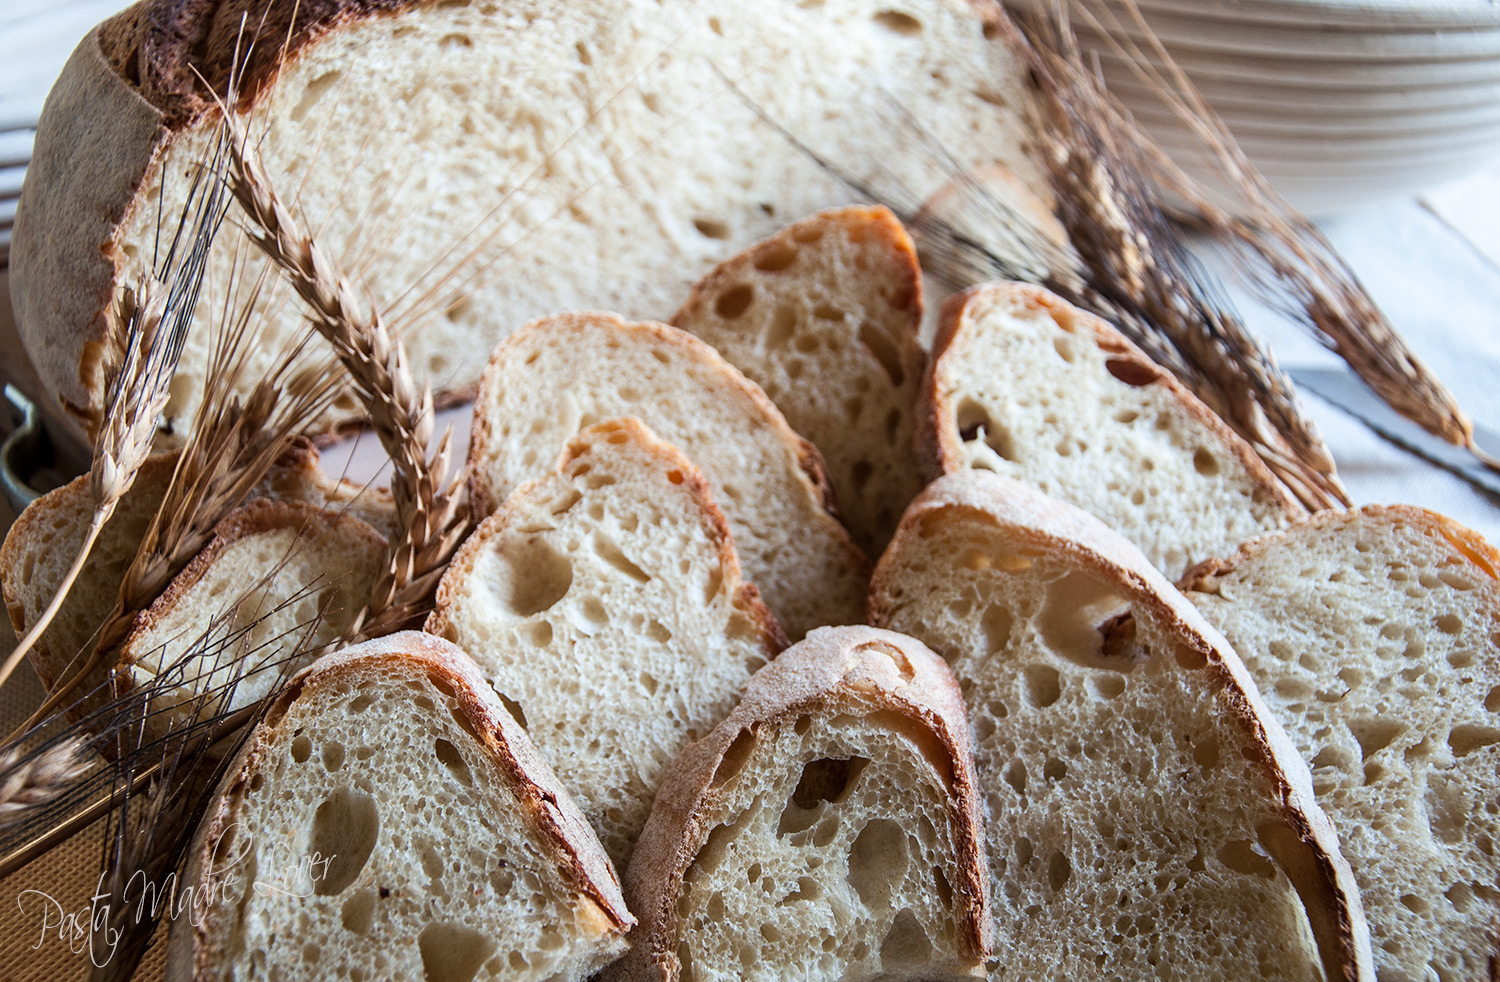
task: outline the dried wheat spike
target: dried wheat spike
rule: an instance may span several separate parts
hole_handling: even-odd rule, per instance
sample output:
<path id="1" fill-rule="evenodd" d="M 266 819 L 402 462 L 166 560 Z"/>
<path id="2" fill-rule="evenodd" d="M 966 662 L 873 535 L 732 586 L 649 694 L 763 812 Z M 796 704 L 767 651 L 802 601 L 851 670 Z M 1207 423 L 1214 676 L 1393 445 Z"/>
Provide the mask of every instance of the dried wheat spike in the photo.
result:
<path id="1" fill-rule="evenodd" d="M 35 752 L 24 752 L 20 746 L 13 747 L 0 757 L 0 828 L 8 827 L 24 819 L 31 810 L 54 803 L 65 793 L 69 785 L 89 769 L 90 763 L 82 753 L 83 741 L 81 737 L 75 737 Z"/>

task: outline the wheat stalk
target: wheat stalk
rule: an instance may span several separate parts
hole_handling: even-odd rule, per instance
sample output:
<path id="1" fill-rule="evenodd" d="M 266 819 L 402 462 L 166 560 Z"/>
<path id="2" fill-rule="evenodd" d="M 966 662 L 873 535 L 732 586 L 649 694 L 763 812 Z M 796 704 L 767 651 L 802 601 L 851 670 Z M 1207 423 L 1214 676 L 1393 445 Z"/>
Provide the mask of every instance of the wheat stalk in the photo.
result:
<path id="1" fill-rule="evenodd" d="M 24 820 L 34 809 L 55 803 L 71 784 L 91 767 L 83 752 L 82 737 L 72 737 L 29 753 L 19 746 L 14 746 L 0 757 L 0 829 Z"/>
<path id="2" fill-rule="evenodd" d="M 445 433 L 430 457 L 427 450 L 433 434 L 434 407 L 429 386 L 418 390 L 410 371 L 403 343 L 392 333 L 377 312 L 359 303 L 352 285 L 281 200 L 239 122 L 226 109 L 225 116 L 230 132 L 229 187 L 249 222 L 248 235 L 285 275 L 307 305 L 310 324 L 328 341 L 345 368 L 393 465 L 392 489 L 398 526 L 388 546 L 387 562 L 353 631 L 359 636 L 374 637 L 408 626 L 424 609 L 451 556 L 470 528 L 470 516 L 461 471 L 449 476 L 450 433 Z"/>

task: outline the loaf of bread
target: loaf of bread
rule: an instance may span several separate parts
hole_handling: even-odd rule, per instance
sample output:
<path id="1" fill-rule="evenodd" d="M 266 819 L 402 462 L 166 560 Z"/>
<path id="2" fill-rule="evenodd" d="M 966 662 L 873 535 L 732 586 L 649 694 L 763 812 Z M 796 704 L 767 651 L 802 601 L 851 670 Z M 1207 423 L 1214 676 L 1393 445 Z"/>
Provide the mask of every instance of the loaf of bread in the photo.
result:
<path id="1" fill-rule="evenodd" d="M 924 394 L 919 439 L 929 477 L 976 467 L 1015 478 L 1095 515 L 1134 544 L 1169 578 L 1177 578 L 1192 563 L 1223 554 L 1252 536 L 1279 528 L 1303 511 L 1245 443 L 1171 375 L 1159 368 L 1113 327 L 1040 288 L 1008 282 L 975 287 L 949 299 L 943 309 Z"/>
<path id="2" fill-rule="evenodd" d="M 812 442 L 823 456 L 842 515 L 856 542 L 872 557 L 880 555 L 907 504 L 922 488 L 915 447 L 914 416 L 926 357 L 918 338 L 922 317 L 921 273 L 912 241 L 893 214 L 883 208 L 853 207 L 823 213 L 801 221 L 724 263 L 698 283 L 671 323 L 706 341 L 766 392 L 794 430 Z"/>
<path id="3" fill-rule="evenodd" d="M 468 464 L 476 509 L 492 512 L 516 487 L 551 470 L 568 440 L 584 426 L 614 417 L 637 416 L 659 437 L 677 447 L 701 470 L 729 524 L 746 578 L 754 582 L 789 636 L 797 639 L 815 626 L 859 622 L 870 564 L 834 516 L 821 460 L 815 448 L 794 433 L 762 391 L 704 343 L 677 329 L 649 322 L 629 323 L 607 313 L 573 313 L 546 318 L 529 324 L 496 347 L 476 398 Z"/>
<path id="4" fill-rule="evenodd" d="M 103 405 L 102 356 L 108 348 L 106 307 L 122 285 L 138 284 L 182 210 L 194 167 L 214 140 L 217 111 L 204 84 L 222 95 L 241 55 L 239 104 L 277 188 L 300 207 L 328 257 L 350 257 L 375 304 L 403 328 L 414 372 L 442 387 L 439 402 L 471 394 L 496 338 L 535 317 L 566 309 L 601 308 L 664 319 L 712 265 L 796 218 L 850 201 L 848 188 L 778 132 L 778 126 L 862 179 L 887 181 L 920 201 L 952 175 L 926 143 L 935 140 L 964 168 L 1002 159 L 1044 198 L 1047 184 L 1025 150 L 1033 99 L 994 0 L 522 0 L 433 3 L 416 0 L 144 0 L 91 31 L 71 57 L 44 108 L 14 227 L 11 289 L 21 334 L 43 380 L 73 411 L 94 420 Z M 266 293 L 257 307 L 264 338 L 243 375 L 248 385 L 304 327 L 300 305 Z M 188 338 L 166 432 L 182 433 L 196 406 L 209 359 L 209 333 L 194 331 Z M 201 321 L 230 289 L 242 234 L 229 225 L 221 233 L 207 271 Z M 891 97 L 921 125 L 921 134 L 892 124 Z M 328 416 L 329 425 L 359 416 L 356 401 L 345 397 Z M 253 283 L 259 267 L 254 249 L 238 280 Z"/>
<path id="5" fill-rule="evenodd" d="M 1384 979 L 1489 979 L 1495 974 L 1500 913 L 1500 795 L 1500 554 L 1475 533 L 1429 511 L 1402 506 L 1321 513 L 1285 532 L 1253 541 L 1225 560 L 1204 563 L 1185 579 L 1188 596 L 1234 645 L 1282 725 L 1311 764 L 1314 790 L 1340 831 L 1344 850 L 1359 882 L 1374 944 L 1376 971 Z"/>
<path id="6" fill-rule="evenodd" d="M 354 619 L 368 601 L 385 556 L 386 541 L 359 519 L 309 505 L 257 499 L 233 512 L 215 528 L 213 539 L 140 616 L 122 648 L 117 666 L 123 684 L 154 689 L 151 712 L 156 731 L 191 721 L 198 699 L 209 698 L 233 681 L 233 697 L 223 704 L 235 710 L 263 698 L 281 677 L 307 664 L 323 647 L 348 634 Z"/>
<path id="7" fill-rule="evenodd" d="M 1355 884 L 1329 820 L 1316 804 L 1307 766 L 1268 710 L 1232 648 L 1135 548 L 1089 515 L 996 474 L 968 471 L 936 481 L 913 503 L 875 575 L 869 604 L 873 622 L 920 638 L 948 661 L 964 692 L 972 728 L 977 778 L 985 796 L 997 950 L 1003 953 L 992 979 L 1372 980 L 1370 942 Z"/>
<path id="8" fill-rule="evenodd" d="M 640 923 L 627 956 L 606 971 L 606 979 L 714 982 L 797 979 L 953 979 L 983 977 L 990 931 L 980 818 L 961 695 L 943 661 L 913 639 L 864 627 L 818 629 L 754 676 L 740 705 L 709 736 L 687 748 L 666 779 L 626 876 L 626 896 Z"/>
<path id="9" fill-rule="evenodd" d="M 439 638 L 405 631 L 347 649 L 311 665 L 280 694 L 225 777 L 220 794 L 190 846 L 187 879 L 212 899 L 172 922 L 167 975 L 169 982 L 208 982 L 248 978 L 477 980 L 484 979 L 582 980 L 623 951 L 632 919 L 625 908 L 614 871 L 574 803 L 464 654 Z"/>
<path id="10" fill-rule="evenodd" d="M 658 439 L 635 418 L 595 423 L 571 440 L 557 472 L 520 488 L 465 542 L 442 581 L 425 629 L 456 643 L 470 655 L 573 795 L 617 866 L 624 869 L 666 769 L 687 743 L 709 732 L 732 709 L 749 677 L 785 646 L 785 638 L 753 585 L 742 580 L 736 550 L 704 478 L 679 451 Z"/>
<path id="11" fill-rule="evenodd" d="M 76 656 L 86 656 L 117 599 L 122 581 L 169 486 L 178 456 L 168 451 L 148 458 L 101 534 L 61 610 L 27 656 L 44 684 L 49 687 L 65 676 Z M 47 607 L 84 541 L 94 506 L 87 474 L 41 497 L 28 506 L 12 525 L 0 549 L 0 586 L 15 633 L 21 637 Z M 310 504 L 361 519 L 385 536 L 394 522 L 390 493 L 330 478 L 319 466 L 317 450 L 300 442 L 272 467 L 250 496 Z M 103 691 L 111 665 L 102 663 L 81 691 Z"/>

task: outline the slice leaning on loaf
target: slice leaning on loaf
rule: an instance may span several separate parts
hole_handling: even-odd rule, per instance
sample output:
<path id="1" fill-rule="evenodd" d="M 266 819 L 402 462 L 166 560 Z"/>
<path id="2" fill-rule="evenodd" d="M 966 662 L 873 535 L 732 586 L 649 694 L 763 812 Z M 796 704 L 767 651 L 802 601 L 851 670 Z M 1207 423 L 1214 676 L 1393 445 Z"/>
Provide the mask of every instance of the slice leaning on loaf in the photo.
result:
<path id="1" fill-rule="evenodd" d="M 875 575 L 870 602 L 872 621 L 921 639 L 947 660 L 964 691 L 972 727 L 976 770 L 986 801 L 998 958 L 991 979 L 1372 979 L 1368 936 L 1356 886 L 1328 819 L 1316 804 L 1307 767 L 1267 709 L 1232 649 L 1134 547 L 1087 514 L 992 473 L 966 472 L 935 481 L 912 505 Z"/>
<path id="2" fill-rule="evenodd" d="M 469 654 L 575 797 L 617 867 L 624 869 L 667 767 L 687 743 L 706 733 L 729 713 L 751 675 L 785 646 L 785 638 L 753 585 L 743 582 L 730 532 L 701 475 L 682 454 L 633 418 L 594 424 L 571 440 L 557 472 L 522 487 L 470 537 L 449 566 L 424 629 L 456 643 Z"/>
<path id="3" fill-rule="evenodd" d="M 293 198 L 328 256 L 357 256 L 376 309 L 395 315 L 398 298 L 431 294 L 429 304 L 403 305 L 413 374 L 442 381 L 439 404 L 471 393 L 495 340 L 493 311 L 506 311 L 516 324 L 560 310 L 597 306 L 662 319 L 712 265 L 800 216 L 848 202 L 848 187 L 778 131 L 778 126 L 863 180 L 882 176 L 920 201 L 959 170 L 1001 159 L 1044 197 L 1048 184 L 1028 153 L 1034 97 L 1002 8 L 989 0 L 516 0 L 464 3 L 386 0 L 146 0 L 90 31 L 69 60 L 43 111 L 15 222 L 11 284 L 19 329 L 41 377 L 62 402 L 96 425 L 104 397 L 102 357 L 112 343 L 107 308 L 122 286 L 139 284 L 177 222 L 195 167 L 213 145 L 219 114 L 211 98 L 238 75 L 241 113 L 282 196 Z M 261 260 L 226 226 L 208 262 L 199 323 L 236 282 L 254 282 Z M 185 433 L 210 363 L 206 332 L 193 332 L 182 357 L 180 390 L 164 414 L 174 433 Z M 304 326 L 299 305 L 266 298 L 257 305 L 265 340 L 243 374 L 248 384 Z M 880 92 L 895 93 L 922 133 L 894 124 Z M 328 424 L 359 417 L 358 405 L 346 399 L 329 412 Z M 955 163 L 934 159 L 927 141 L 940 145 Z"/>
<path id="4" fill-rule="evenodd" d="M 843 516 L 856 542 L 871 556 L 879 556 L 906 506 L 923 487 L 915 450 L 914 422 L 925 357 L 918 338 L 922 315 L 921 273 L 910 237 L 890 210 L 880 207 L 852 207 L 821 213 L 796 224 L 720 265 L 700 282 L 670 322 L 709 343 L 764 390 L 796 431 L 811 441 L 822 453 Z"/>
<path id="5" fill-rule="evenodd" d="M 859 622 L 870 564 L 834 515 L 818 451 L 794 433 L 762 391 L 704 343 L 675 328 L 649 322 L 629 323 L 609 313 L 583 312 L 545 318 L 527 325 L 496 347 L 476 398 L 468 464 L 476 509 L 492 512 L 516 487 L 550 470 L 573 434 L 591 423 L 616 417 L 637 416 L 660 438 L 677 447 L 701 470 L 728 521 L 746 578 L 755 583 L 790 637 L 799 638 L 814 626 Z"/>
<path id="6" fill-rule="evenodd" d="M 1310 763 L 1318 801 L 1341 830 L 1343 849 L 1360 884 L 1381 980 L 1490 979 L 1500 968 L 1496 931 L 1500 920 L 1500 600 L 1500 554 L 1478 535 L 1446 518 L 1421 509 L 1400 506 L 1320 513 L 1284 532 L 1253 541 L 1225 560 L 1205 562 L 1185 578 L 1187 595 L 1235 646 L 1277 717 Z"/>
<path id="7" fill-rule="evenodd" d="M 708 737 L 686 749 L 661 790 L 626 877 L 627 898 L 640 920 L 629 954 L 606 972 L 608 980 L 683 982 L 802 979 L 950 979 L 982 977 L 990 930 L 982 833 L 961 695 L 943 661 L 913 639 L 864 626 L 817 629 L 754 676 L 740 705 Z"/>
<path id="8" fill-rule="evenodd" d="M 1040 288 L 1016 283 L 980 285 L 950 298 L 944 307 L 925 386 L 918 436 L 929 477 L 977 467 L 1013 477 L 1096 516 L 1140 548 L 1169 578 L 1176 578 L 1193 563 L 1226 553 L 1248 538 L 1283 527 L 1303 511 L 1245 443 L 1167 372 L 1159 368 L 1112 326 Z"/>
<path id="9" fill-rule="evenodd" d="M 368 601 L 386 551 L 385 541 L 361 520 L 311 506 L 258 499 L 235 511 L 216 527 L 211 541 L 140 616 L 121 650 L 118 668 L 128 684 L 143 688 L 164 675 L 170 682 L 153 698 L 151 711 L 165 713 L 156 725 L 188 721 L 195 698 L 237 679 L 229 708 L 238 709 L 268 694 L 281 671 L 291 673 L 311 659 L 319 648 L 347 634 L 357 614 Z"/>
<path id="10" fill-rule="evenodd" d="M 323 658 L 288 684 L 232 765 L 188 852 L 188 879 L 214 901 L 173 922 L 166 977 L 172 982 L 259 978 L 580 980 L 621 953 L 630 924 L 614 871 L 572 800 L 462 651 L 438 638 L 403 631 Z"/>

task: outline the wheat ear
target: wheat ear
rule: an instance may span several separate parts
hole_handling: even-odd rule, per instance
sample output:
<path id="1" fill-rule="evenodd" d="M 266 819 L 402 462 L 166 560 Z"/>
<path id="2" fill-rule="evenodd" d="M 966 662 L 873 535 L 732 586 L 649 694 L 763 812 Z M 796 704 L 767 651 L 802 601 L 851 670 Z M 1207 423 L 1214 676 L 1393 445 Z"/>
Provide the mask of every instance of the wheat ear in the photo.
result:
<path id="1" fill-rule="evenodd" d="M 83 739 L 75 737 L 37 751 L 26 752 L 19 746 L 13 747 L 0 758 L 0 829 L 23 819 L 33 809 L 54 803 L 73 781 L 89 768 L 89 762 L 82 753 Z"/>
<path id="2" fill-rule="evenodd" d="M 397 526 L 388 547 L 387 562 L 354 629 L 359 636 L 376 637 L 404 627 L 421 614 L 454 551 L 471 526 L 461 471 L 449 476 L 450 434 L 445 433 L 431 457 L 426 451 L 433 435 L 434 411 L 430 387 L 416 388 L 402 342 L 389 330 L 377 311 L 359 303 L 352 285 L 277 194 L 240 122 L 225 112 L 231 134 L 229 187 L 248 221 L 248 236 L 284 274 L 307 305 L 310 324 L 328 341 L 345 368 L 393 465 L 392 492 L 396 508 Z"/>

